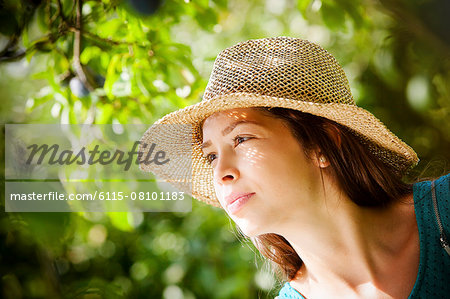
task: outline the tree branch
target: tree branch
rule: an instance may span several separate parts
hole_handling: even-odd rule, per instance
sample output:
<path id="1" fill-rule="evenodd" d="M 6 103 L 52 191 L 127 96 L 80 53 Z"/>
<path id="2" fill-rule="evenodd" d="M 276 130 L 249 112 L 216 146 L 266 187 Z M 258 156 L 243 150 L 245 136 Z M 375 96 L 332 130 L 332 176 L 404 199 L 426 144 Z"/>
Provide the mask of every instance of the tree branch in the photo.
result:
<path id="1" fill-rule="evenodd" d="M 10 53 L 5 53 L 1 56 L 0 57 L 0 63 L 3 62 L 10 62 L 22 59 L 24 57 L 25 57 L 27 51 L 21 50 L 17 50 L 19 51 L 16 51 L 10 55 L 4 55 Z"/>
<path id="2" fill-rule="evenodd" d="M 60 0 L 55 1 L 57 2 L 57 13 L 59 14 L 63 21 L 65 21 L 66 20 L 64 15 L 63 10 L 62 4 Z"/>
<path id="3" fill-rule="evenodd" d="M 101 37 L 95 34 L 85 30 L 81 30 L 81 35 L 82 35 L 93 40 L 99 41 L 110 45 L 117 46 L 123 45 L 126 46 L 137 46 L 142 48 L 146 48 L 147 47 L 137 44 L 128 42 L 112 40 L 113 39 L 105 38 Z M 75 32 L 79 31 L 76 27 L 70 26 L 72 27 L 68 27 L 68 31 Z"/>
<path id="4" fill-rule="evenodd" d="M 87 76 L 84 70 L 80 60 L 81 48 L 82 14 L 82 0 L 76 0 L 76 24 L 74 40 L 73 66 L 76 74 L 88 90 L 92 92 L 94 89 L 93 85 L 89 81 Z"/>
<path id="5" fill-rule="evenodd" d="M 15 35 L 11 37 L 10 38 L 7 45 L 0 51 L 0 58 L 4 58 L 2 57 L 7 53 L 11 52 L 11 49 L 16 48 L 18 41 L 17 35 L 16 37 Z"/>

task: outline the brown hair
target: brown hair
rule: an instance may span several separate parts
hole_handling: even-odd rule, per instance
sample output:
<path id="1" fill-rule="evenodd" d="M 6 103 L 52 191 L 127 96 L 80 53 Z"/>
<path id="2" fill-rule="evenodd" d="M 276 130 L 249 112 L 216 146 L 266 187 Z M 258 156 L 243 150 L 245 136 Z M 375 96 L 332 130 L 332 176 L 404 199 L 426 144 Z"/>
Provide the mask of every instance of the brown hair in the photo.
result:
<path id="1" fill-rule="evenodd" d="M 332 176 L 340 187 L 355 204 L 365 207 L 384 207 L 403 196 L 412 192 L 412 184 L 405 183 L 390 167 L 371 154 L 352 130 L 331 120 L 294 110 L 283 108 L 268 108 L 258 107 L 257 109 L 270 116 L 283 120 L 303 147 L 306 156 L 312 159 L 311 154 L 314 149 L 319 148 L 322 154 L 326 157 L 330 164 L 326 171 L 330 171 Z M 285 238 L 277 234 L 270 233 L 250 238 L 262 255 L 274 263 L 285 280 L 290 280 L 295 277 L 303 262 L 294 249 Z"/>

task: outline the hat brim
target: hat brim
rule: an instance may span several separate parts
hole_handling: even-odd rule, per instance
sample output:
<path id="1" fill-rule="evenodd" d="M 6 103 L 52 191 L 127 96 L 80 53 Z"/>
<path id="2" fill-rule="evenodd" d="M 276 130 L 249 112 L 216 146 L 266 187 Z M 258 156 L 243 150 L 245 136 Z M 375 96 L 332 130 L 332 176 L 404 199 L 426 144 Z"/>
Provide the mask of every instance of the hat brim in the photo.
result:
<path id="1" fill-rule="evenodd" d="M 179 189 L 186 192 L 196 199 L 220 208 L 214 189 L 212 168 L 202 156 L 201 146 L 200 126 L 205 119 L 217 112 L 237 108 L 264 107 L 281 107 L 300 111 L 329 119 L 347 127 L 354 132 L 373 154 L 389 165 L 400 177 L 417 164 L 419 160 L 414 150 L 394 134 L 378 119 L 368 111 L 355 105 L 335 103 L 317 103 L 246 93 L 234 93 L 219 96 L 207 101 L 203 101 L 176 111 L 169 114 L 159 120 L 147 130 L 141 140 L 141 144 L 148 144 L 155 143 L 170 156 L 174 157 L 172 167 L 167 167 L 150 164 L 141 164 L 140 168 L 144 171 L 152 172 L 158 177 L 169 182 Z M 164 126 L 168 125 L 184 125 L 190 125 L 188 130 L 181 130 L 175 126 Z M 149 149 L 139 148 L 146 155 Z"/>

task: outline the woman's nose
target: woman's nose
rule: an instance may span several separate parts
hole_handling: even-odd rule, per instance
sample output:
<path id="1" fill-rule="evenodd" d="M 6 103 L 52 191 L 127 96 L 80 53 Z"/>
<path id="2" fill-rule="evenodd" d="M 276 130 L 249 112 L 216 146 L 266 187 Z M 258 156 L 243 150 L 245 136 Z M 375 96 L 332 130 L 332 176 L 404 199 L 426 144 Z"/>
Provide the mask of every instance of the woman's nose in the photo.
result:
<path id="1" fill-rule="evenodd" d="M 214 169 L 214 178 L 217 184 L 225 184 L 230 183 L 237 180 L 239 178 L 240 174 L 235 162 L 235 158 L 228 155 L 223 155 L 218 158 L 218 160 L 216 166 Z"/>

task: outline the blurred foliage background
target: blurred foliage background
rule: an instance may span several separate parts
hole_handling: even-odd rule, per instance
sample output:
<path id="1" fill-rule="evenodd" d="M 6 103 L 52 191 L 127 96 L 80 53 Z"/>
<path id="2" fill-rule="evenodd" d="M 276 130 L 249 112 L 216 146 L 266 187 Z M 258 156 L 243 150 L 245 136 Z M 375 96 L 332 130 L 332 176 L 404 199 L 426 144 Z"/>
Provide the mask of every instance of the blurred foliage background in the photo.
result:
<path id="1" fill-rule="evenodd" d="M 216 55 L 224 48 L 248 39 L 282 35 L 305 38 L 321 45 L 336 57 L 346 71 L 357 104 L 371 111 L 418 153 L 421 163 L 404 179 L 440 175 L 448 171 L 450 151 L 450 1 L 444 0 L 191 0 L 83 0 L 0 0 L 0 64 L 1 118 L 3 123 L 27 123 L 150 124 L 165 114 L 200 100 Z M 0 267 L 2 298 L 273 298 L 281 284 L 244 239 L 239 241 L 230 221 L 221 210 L 194 201 L 191 213 L 5 213 L 2 206 L 0 232 Z"/>

